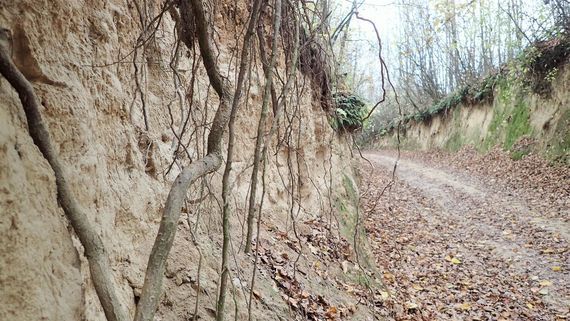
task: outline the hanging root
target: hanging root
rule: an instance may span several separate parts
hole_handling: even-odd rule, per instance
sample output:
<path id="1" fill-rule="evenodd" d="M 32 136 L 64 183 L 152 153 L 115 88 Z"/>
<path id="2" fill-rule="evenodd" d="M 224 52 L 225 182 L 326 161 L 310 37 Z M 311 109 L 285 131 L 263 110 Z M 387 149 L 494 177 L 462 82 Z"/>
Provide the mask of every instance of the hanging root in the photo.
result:
<path id="1" fill-rule="evenodd" d="M 229 260 L 229 252 L 231 239 L 230 230 L 230 216 L 229 197 L 231 192 L 230 181 L 230 175 L 232 168 L 235 137 L 235 122 L 241 97 L 244 90 L 244 86 L 248 71 L 250 70 L 250 48 L 253 42 L 254 31 L 259 19 L 261 7 L 261 0 L 255 0 L 251 11 L 247 29 L 244 38 L 241 53 L 238 77 L 233 98 L 228 127 L 229 134 L 227 146 L 227 156 L 222 181 L 222 194 L 223 206 L 222 210 L 223 230 L 222 261 L 221 274 L 218 298 L 216 308 L 216 320 L 223 321 L 224 317 L 225 302 L 229 272 L 228 264 Z"/>
<path id="2" fill-rule="evenodd" d="M 300 35 L 301 40 L 300 53 L 300 69 L 303 74 L 310 79 L 313 89 L 313 93 L 315 101 L 319 101 L 322 109 L 326 112 L 331 112 L 333 109 L 331 82 L 331 69 L 328 62 L 325 49 L 317 43 L 313 36 L 308 35 L 306 30 L 302 28 Z"/>
<path id="3" fill-rule="evenodd" d="M 174 241 L 178 221 L 187 190 L 195 181 L 217 170 L 222 164 L 221 140 L 225 129 L 229 120 L 231 108 L 229 103 L 232 99 L 231 89 L 220 73 L 210 38 L 210 23 L 207 19 L 202 0 L 192 0 L 186 3 L 190 6 L 181 6 L 182 15 L 191 14 L 185 10 L 191 10 L 195 20 L 196 34 L 203 61 L 211 86 L 216 92 L 220 100 L 220 104 L 215 114 L 208 137 L 207 154 L 202 158 L 197 160 L 182 170 L 173 183 L 166 202 L 156 239 L 149 258 L 141 297 L 135 315 L 135 321 L 152 321 L 162 293 L 162 285 L 166 262 Z"/>

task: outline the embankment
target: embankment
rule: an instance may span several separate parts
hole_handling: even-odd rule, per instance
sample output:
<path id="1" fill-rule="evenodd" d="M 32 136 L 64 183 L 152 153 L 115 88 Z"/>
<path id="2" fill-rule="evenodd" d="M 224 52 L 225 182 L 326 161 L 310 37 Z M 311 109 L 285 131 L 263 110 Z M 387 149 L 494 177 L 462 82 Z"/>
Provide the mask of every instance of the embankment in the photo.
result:
<path id="1" fill-rule="evenodd" d="M 463 102 L 452 108 L 443 110 L 419 121 L 411 118 L 401 126 L 400 134 L 401 148 L 425 150 L 432 149 L 441 149 L 456 151 L 466 145 L 472 145 L 479 151 L 484 152 L 497 145 L 512 152 L 513 158 L 519 158 L 529 153 L 537 153 L 549 159 L 565 163 L 570 162 L 570 68 L 566 65 L 555 73 L 549 81 L 551 86 L 548 94 L 536 94 L 515 79 L 506 77 L 498 80 L 495 84 L 491 101 L 472 103 Z M 392 129 L 376 139 L 374 146 L 384 148 L 394 147 L 397 142 L 397 129 Z"/>
<path id="2" fill-rule="evenodd" d="M 156 2 L 31 0 L 6 2 L 0 7 L 0 26 L 11 30 L 14 61 L 33 85 L 43 107 L 41 111 L 76 198 L 106 245 L 122 303 L 132 316 L 143 283 L 146 266 L 169 189 L 180 169 L 206 154 L 206 135 L 219 102 L 209 83 L 198 49 L 187 49 L 176 36 L 176 7 L 163 13 Z M 357 203 L 351 154 L 347 142 L 330 128 L 326 114 L 312 98 L 308 79 L 300 78 L 289 98 L 278 134 L 270 143 L 260 239 L 261 256 L 252 311 L 255 320 L 293 319 L 298 312 L 275 278 L 294 277 L 299 294 L 310 293 L 305 299 L 325 313 L 327 306 L 342 307 L 357 304 L 357 298 L 350 298 L 336 283 L 325 280 L 330 275 L 351 275 L 352 271 L 323 260 L 321 252 L 307 248 L 322 238 L 340 241 L 333 233 L 314 234 L 320 221 L 348 223 Z M 0 320 L 105 320 L 96 295 L 82 248 L 57 201 L 55 179 L 52 169 L 30 138 L 19 98 L 4 78 L 0 78 Z M 220 275 L 222 233 L 220 197 L 223 168 L 195 184 L 189 190 L 167 266 L 163 293 L 155 320 L 213 319 Z M 256 132 L 263 90 L 263 69 L 258 56 L 251 69 L 251 85 L 236 121 L 236 154 L 232 171 L 230 287 L 226 307 L 228 320 L 246 320 L 254 256 L 243 254 L 244 224 Z M 208 9 L 215 28 L 214 39 L 222 72 L 233 85 L 236 77 L 236 56 L 248 12 L 246 3 L 222 0 Z M 140 27 L 160 15 L 154 37 L 143 44 L 136 40 L 149 36 Z M 279 48 L 279 75 L 285 75 L 285 48 Z M 181 140 L 185 148 L 178 147 L 178 136 L 187 121 L 187 129 Z M 315 261 L 320 263 L 320 271 L 314 268 Z"/>

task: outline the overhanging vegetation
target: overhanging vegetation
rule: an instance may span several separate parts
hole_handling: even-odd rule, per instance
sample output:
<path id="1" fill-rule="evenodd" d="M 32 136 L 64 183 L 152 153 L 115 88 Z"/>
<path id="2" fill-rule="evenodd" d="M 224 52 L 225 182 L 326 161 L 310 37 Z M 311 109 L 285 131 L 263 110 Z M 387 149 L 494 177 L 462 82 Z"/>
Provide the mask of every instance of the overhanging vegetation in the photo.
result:
<path id="1" fill-rule="evenodd" d="M 515 59 L 503 66 L 497 71 L 477 83 L 465 86 L 440 100 L 427 109 L 404 116 L 401 120 L 395 119 L 379 131 L 380 135 L 388 134 L 397 127 L 398 122 L 405 124 L 411 121 L 422 122 L 429 122 L 433 117 L 441 115 L 448 115 L 450 111 L 461 106 L 471 106 L 484 103 L 491 103 L 495 97 L 497 84 L 506 83 L 516 85 L 523 90 L 547 97 L 552 89 L 552 83 L 560 69 L 570 61 L 570 38 L 567 34 L 546 41 L 538 42 L 527 48 Z"/>

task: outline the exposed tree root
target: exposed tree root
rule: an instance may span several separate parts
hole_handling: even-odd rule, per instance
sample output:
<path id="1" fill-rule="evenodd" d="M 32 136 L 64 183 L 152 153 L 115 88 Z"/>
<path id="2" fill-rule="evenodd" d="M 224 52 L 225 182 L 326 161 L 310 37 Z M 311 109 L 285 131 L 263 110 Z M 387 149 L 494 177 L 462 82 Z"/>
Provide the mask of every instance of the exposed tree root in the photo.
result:
<path id="1" fill-rule="evenodd" d="M 44 123 L 41 115 L 37 97 L 31 84 L 18 69 L 11 59 L 9 47 L 10 33 L 6 28 L 0 28 L 0 72 L 8 81 L 18 94 L 27 119 L 29 133 L 33 141 L 50 165 L 54 172 L 56 180 L 58 202 L 72 226 L 85 250 L 85 255 L 89 263 L 90 273 L 97 294 L 106 316 L 109 321 L 127 321 L 127 315 L 119 300 L 117 293 L 117 288 L 109 262 L 108 255 L 102 240 L 91 224 L 86 213 L 81 210 L 80 206 L 75 199 L 66 180 L 64 170 L 51 141 L 47 127 Z"/>
<path id="2" fill-rule="evenodd" d="M 229 104 L 232 95 L 229 85 L 222 77 L 219 70 L 210 38 L 210 25 L 207 20 L 201 0 L 192 0 L 188 2 L 182 1 L 180 5 L 181 15 L 186 15 L 191 9 L 195 20 L 197 37 L 203 61 L 210 83 L 220 99 L 220 104 L 215 114 L 208 137 L 207 154 L 201 159 L 197 160 L 182 170 L 174 182 L 168 196 L 156 239 L 148 262 L 144 285 L 135 316 L 135 321 L 149 321 L 153 319 L 161 294 L 166 260 L 173 244 L 178 220 L 180 216 L 182 206 L 188 187 L 198 179 L 217 170 L 222 165 L 221 141 L 224 130 L 227 125 L 231 110 Z"/>
<path id="3" fill-rule="evenodd" d="M 271 92 L 273 77 L 273 66 L 275 65 L 279 35 L 279 31 L 281 23 L 281 0 L 276 0 L 275 6 L 273 26 L 272 49 L 268 63 L 265 69 L 265 73 L 264 77 L 266 81 L 263 95 L 262 108 L 258 124 L 256 140 L 254 154 L 253 167 L 250 186 L 250 194 L 247 221 L 247 231 L 245 249 L 245 253 L 251 252 L 251 243 L 253 236 L 253 222 L 255 214 L 255 205 L 259 168 L 261 163 L 262 149 L 264 138 L 266 121 L 268 112 L 269 101 L 271 97 Z M 265 45 L 262 26 L 258 26 L 257 34 L 259 39 L 260 49 Z"/>
<path id="4" fill-rule="evenodd" d="M 229 136 L 228 142 L 226 164 L 223 175 L 222 184 L 222 195 L 223 207 L 222 211 L 223 229 L 222 261 L 221 276 L 216 311 L 216 320 L 221 321 L 224 319 L 224 311 L 227 283 L 229 271 L 228 267 L 230 242 L 230 224 L 229 219 L 230 213 L 229 202 L 230 186 L 229 179 L 232 168 L 233 157 L 235 137 L 235 121 L 245 81 L 250 65 L 249 55 L 253 37 L 260 13 L 261 5 L 261 0 L 255 0 L 252 8 L 246 33 L 244 37 L 241 53 L 238 77 L 230 114 L 230 118 L 228 126 Z"/>

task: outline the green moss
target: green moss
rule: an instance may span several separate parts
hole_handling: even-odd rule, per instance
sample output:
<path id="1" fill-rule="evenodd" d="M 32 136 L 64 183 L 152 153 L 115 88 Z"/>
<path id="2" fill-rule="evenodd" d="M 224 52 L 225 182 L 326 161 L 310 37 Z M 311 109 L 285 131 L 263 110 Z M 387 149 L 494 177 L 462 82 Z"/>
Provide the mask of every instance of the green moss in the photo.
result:
<path id="1" fill-rule="evenodd" d="M 357 221 L 357 213 L 355 208 L 346 203 L 345 199 L 338 198 L 335 202 L 336 208 L 338 209 L 340 228 L 341 235 L 345 238 L 354 246 L 353 242 L 354 234 L 356 229 Z M 360 233 L 362 228 L 363 227 L 359 226 L 359 235 Z"/>
<path id="2" fill-rule="evenodd" d="M 358 263 L 362 269 L 350 269 L 348 273 L 340 276 L 349 282 L 357 284 L 374 291 L 381 289 L 385 290 L 385 286 L 381 282 L 379 278 L 375 276 L 378 272 L 367 238 L 362 215 L 359 211 L 359 194 L 353 180 L 347 175 L 343 173 L 342 182 L 345 192 L 342 196 L 336 199 L 335 203 L 338 210 L 341 227 L 341 234 L 353 247 L 357 251 L 358 257 Z M 354 245 L 354 235 L 358 228 L 358 234 L 357 243 Z"/>
<path id="3" fill-rule="evenodd" d="M 352 180 L 348 175 L 344 174 L 343 175 L 343 185 L 348 196 L 353 202 L 357 202 L 358 201 L 358 197 L 355 186 L 354 185 Z"/>
<path id="4" fill-rule="evenodd" d="M 513 89 L 511 85 L 511 81 L 509 81 L 509 79 L 513 80 L 509 77 L 505 77 L 500 79 L 497 83 L 498 90 L 498 94 L 499 102 L 503 104 L 507 104 L 511 101 L 513 90 Z"/>
<path id="5" fill-rule="evenodd" d="M 347 175 L 343 173 L 342 181 L 345 192 L 343 196 L 336 198 L 335 202 L 335 206 L 338 210 L 338 217 L 340 225 L 340 230 L 341 234 L 358 252 L 361 266 L 371 269 L 374 267 L 373 261 L 369 252 L 369 247 L 367 241 L 362 215 L 359 208 L 359 195 L 352 179 Z M 358 229 L 358 233 L 357 244 L 354 244 L 354 236 L 357 229 Z"/>
<path id="6" fill-rule="evenodd" d="M 505 120 L 505 115 L 504 108 L 497 103 L 493 108 L 493 115 L 488 129 L 487 134 L 482 145 L 483 151 L 487 151 L 497 144 L 500 140 L 499 136 L 503 125 Z"/>
<path id="7" fill-rule="evenodd" d="M 526 150 L 514 150 L 516 151 L 512 151 L 510 157 L 511 155 L 511 159 L 515 160 L 519 160 L 523 158 L 524 156 L 528 155 L 530 151 Z"/>
<path id="8" fill-rule="evenodd" d="M 488 133 L 483 144 L 484 150 L 488 150 L 501 141 L 505 149 L 511 149 L 521 136 L 531 134 L 532 130 L 530 122 L 530 111 L 524 98 L 524 92 L 516 91 L 507 79 L 501 79 L 498 83 L 498 98 L 493 107 L 493 117 L 489 126 Z"/>
<path id="9" fill-rule="evenodd" d="M 478 150 L 479 150 L 480 152 L 482 143 L 481 138 L 481 132 L 482 128 L 480 127 L 476 127 L 470 132 L 468 132 L 466 137 L 464 137 L 464 145 L 470 144 Z"/>
<path id="10" fill-rule="evenodd" d="M 460 133 L 456 131 L 450 136 L 452 137 L 449 137 L 444 146 L 444 148 L 450 151 L 455 152 L 459 150 L 463 145 L 463 140 Z"/>
<path id="11" fill-rule="evenodd" d="M 570 165 L 570 108 L 562 114 L 554 129 L 554 135 L 550 140 L 551 144 L 549 149 L 545 152 L 548 158 L 557 162 L 564 163 Z"/>
<path id="12" fill-rule="evenodd" d="M 510 150 L 514 144 L 521 136 L 531 134 L 532 130 L 530 123 L 530 111 L 526 104 L 523 100 L 519 100 L 515 105 L 515 107 L 508 119 L 504 144 L 504 148 Z"/>
<path id="13" fill-rule="evenodd" d="M 456 125 L 460 125 L 460 120 L 461 122 L 460 116 L 461 118 L 461 112 L 460 108 L 455 108 L 452 115 L 453 117 L 453 121 L 454 121 Z"/>
<path id="14" fill-rule="evenodd" d="M 493 107 L 493 116 L 489 126 L 487 135 L 482 145 L 482 150 L 486 151 L 501 142 L 505 149 L 511 149 L 514 144 L 519 138 L 532 132 L 530 121 L 530 111 L 524 99 L 524 92 L 516 91 L 507 79 L 501 79 L 498 83 L 497 98 Z"/>

